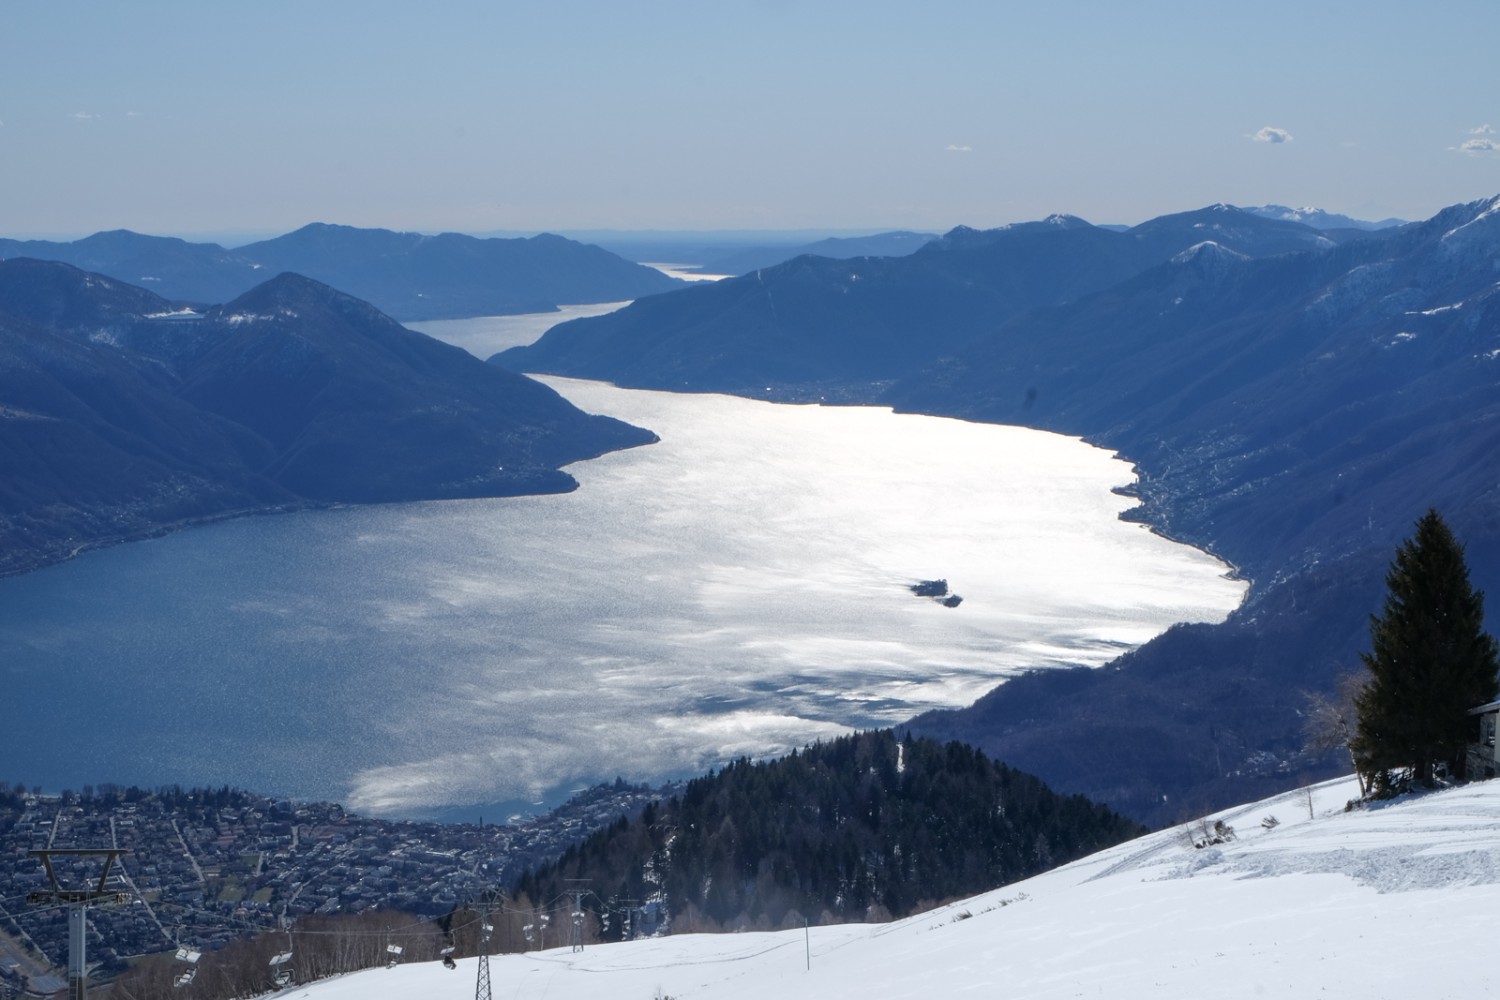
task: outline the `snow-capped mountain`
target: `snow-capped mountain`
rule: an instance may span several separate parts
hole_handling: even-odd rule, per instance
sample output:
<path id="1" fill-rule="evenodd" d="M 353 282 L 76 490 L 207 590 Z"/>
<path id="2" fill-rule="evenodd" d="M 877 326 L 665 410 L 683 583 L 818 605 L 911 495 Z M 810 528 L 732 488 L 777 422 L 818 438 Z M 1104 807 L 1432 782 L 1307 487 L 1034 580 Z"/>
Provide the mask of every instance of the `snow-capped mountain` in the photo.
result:
<path id="1" fill-rule="evenodd" d="M 1353 229 L 1373 231 L 1404 225 L 1407 220 L 1388 218 L 1374 222 L 1356 219 L 1339 213 L 1331 213 L 1317 207 L 1304 207 L 1296 208 L 1274 204 L 1259 206 L 1242 206 L 1242 210 L 1265 218 L 1300 223 L 1320 230 Z"/>
<path id="2" fill-rule="evenodd" d="M 519 1000 L 563 996 L 579 1000 L 668 997 L 680 1000 L 761 1000 L 766 996 L 897 1000 L 968 995 L 1052 998 L 1243 997 L 1455 998 L 1493 996 L 1500 974 L 1479 944 L 1500 902 L 1500 782 L 1477 783 L 1345 812 L 1345 803 L 1358 792 L 1352 779 L 1341 779 L 1234 809 L 1127 843 L 1029 880 L 891 924 L 857 924 L 770 933 L 679 936 L 490 958 L 493 995 Z M 467 995 L 476 980 L 477 960 L 470 957 L 451 972 L 435 962 L 375 970 L 289 990 L 280 995 L 319 1000 L 392 1000 L 415 996 Z"/>

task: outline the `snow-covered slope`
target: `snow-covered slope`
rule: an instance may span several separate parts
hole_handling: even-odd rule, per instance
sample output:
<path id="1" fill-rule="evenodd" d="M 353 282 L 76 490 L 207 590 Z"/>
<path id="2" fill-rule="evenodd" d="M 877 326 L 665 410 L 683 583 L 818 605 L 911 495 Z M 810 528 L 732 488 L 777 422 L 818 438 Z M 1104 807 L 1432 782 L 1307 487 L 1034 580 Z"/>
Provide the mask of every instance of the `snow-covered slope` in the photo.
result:
<path id="1" fill-rule="evenodd" d="M 1486 941 L 1500 917 L 1500 781 L 1444 790 L 1346 814 L 1342 806 L 1357 793 L 1352 780 L 1340 780 L 1219 814 L 1208 821 L 1153 834 L 1033 879 L 892 924 L 812 928 L 809 956 L 802 930 L 770 934 L 690 935 L 490 959 L 494 996 L 511 1000 L 564 997 L 576 1000 L 763 1000 L 768 997 L 860 998 L 1005 997 L 1045 998 L 1236 997 L 1469 998 L 1496 995 L 1500 974 Z M 451 972 L 436 964 L 376 970 L 286 992 L 313 1000 L 396 1000 L 400 998 L 473 996 L 477 968 L 472 958 Z M 1220 846 L 1193 847 L 1217 818 L 1233 827 L 1236 837 Z"/>

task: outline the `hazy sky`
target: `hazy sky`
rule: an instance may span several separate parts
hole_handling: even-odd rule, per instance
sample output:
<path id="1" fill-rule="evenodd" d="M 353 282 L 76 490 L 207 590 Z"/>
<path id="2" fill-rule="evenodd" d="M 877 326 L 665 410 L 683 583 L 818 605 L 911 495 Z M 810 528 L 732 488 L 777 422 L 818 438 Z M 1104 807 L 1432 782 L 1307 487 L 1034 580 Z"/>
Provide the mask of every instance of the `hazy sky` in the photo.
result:
<path id="1" fill-rule="evenodd" d="M 4 0 L 0 5 L 0 235 L 74 236 L 119 226 L 152 233 L 282 232 L 311 221 L 420 230 L 820 228 L 991 226 L 1065 211 L 1099 222 L 1130 222 L 1213 203 L 1315 205 L 1363 217 L 1425 217 L 1445 205 L 1500 193 L 1499 3 L 1494 0 L 1221 3 L 802 0 L 543 2 L 206 2 Z"/>

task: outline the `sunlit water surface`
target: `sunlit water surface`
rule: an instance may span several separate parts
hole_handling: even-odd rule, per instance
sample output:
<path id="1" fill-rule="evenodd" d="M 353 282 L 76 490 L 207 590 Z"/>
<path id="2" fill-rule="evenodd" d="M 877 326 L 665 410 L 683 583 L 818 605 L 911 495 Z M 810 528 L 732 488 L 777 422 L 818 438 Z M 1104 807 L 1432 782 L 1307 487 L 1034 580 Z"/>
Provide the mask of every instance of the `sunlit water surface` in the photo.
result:
<path id="1" fill-rule="evenodd" d="M 553 326 L 568 320 L 605 314 L 616 310 L 629 303 L 615 302 L 583 305 L 565 305 L 552 312 L 446 320 L 411 322 L 403 324 L 409 328 L 463 348 L 483 360 L 510 347 L 530 345 Z"/>
<path id="2" fill-rule="evenodd" d="M 233 784 L 301 798 L 334 798 L 377 815 L 433 815 L 477 803 L 553 802 L 581 783 L 623 775 L 645 781 L 694 773 L 739 755 L 763 756 L 854 728 L 893 724 L 930 707 L 966 705 L 1006 676 L 1031 667 L 1103 663 L 1179 621 L 1222 619 L 1244 594 L 1217 560 L 1118 519 L 1130 466 L 1077 440 L 1041 432 L 860 408 L 781 405 L 722 396 L 630 391 L 596 383 L 548 380 L 578 405 L 653 429 L 663 441 L 571 467 L 582 487 L 568 496 L 407 504 L 247 518 L 108 549 L 0 584 L 0 673 L 9 710 L 0 732 L 0 778 L 61 788 L 101 782 Z M 911 594 L 910 583 L 944 577 L 964 601 L 954 609 Z"/>

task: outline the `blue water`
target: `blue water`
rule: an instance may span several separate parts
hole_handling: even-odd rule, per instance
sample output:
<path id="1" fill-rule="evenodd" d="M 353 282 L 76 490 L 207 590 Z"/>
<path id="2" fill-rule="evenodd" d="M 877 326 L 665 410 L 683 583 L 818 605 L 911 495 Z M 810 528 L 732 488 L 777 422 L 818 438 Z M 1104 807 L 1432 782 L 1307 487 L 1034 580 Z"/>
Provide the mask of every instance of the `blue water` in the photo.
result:
<path id="1" fill-rule="evenodd" d="M 554 379 L 580 405 L 657 430 L 662 443 L 573 466 L 582 488 L 566 496 L 395 505 L 246 518 L 99 551 L 0 584 L 0 779 L 61 789 L 89 784 L 229 784 L 300 798 L 334 798 L 376 815 L 424 816 L 482 803 L 552 803 L 580 784 L 618 776 L 645 781 L 690 774 L 741 754 L 764 755 L 857 727 L 892 724 L 930 707 L 963 705 L 1025 667 L 1102 663 L 1180 620 L 1220 620 L 1244 595 L 1219 562 L 1117 519 L 1129 502 L 1110 491 L 1131 479 L 1127 463 L 1060 435 L 864 409 L 779 405 L 720 396 L 649 393 Z M 911 595 L 908 584 L 945 576 L 965 601 L 953 610 Z"/>

